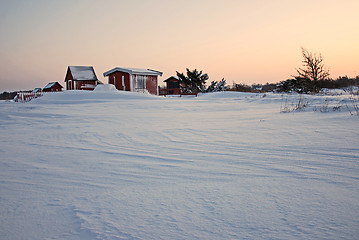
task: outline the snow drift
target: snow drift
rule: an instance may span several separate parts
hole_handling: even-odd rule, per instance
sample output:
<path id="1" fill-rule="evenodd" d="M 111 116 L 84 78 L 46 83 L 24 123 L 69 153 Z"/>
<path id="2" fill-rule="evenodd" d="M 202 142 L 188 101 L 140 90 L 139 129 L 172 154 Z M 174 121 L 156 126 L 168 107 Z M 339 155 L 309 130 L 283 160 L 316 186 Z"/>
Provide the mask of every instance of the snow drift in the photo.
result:
<path id="1" fill-rule="evenodd" d="M 280 106 L 284 96 L 277 94 L 214 93 L 202 95 L 196 98 L 170 98 L 114 91 L 110 88 L 99 91 L 89 92 L 72 91 L 46 94 L 42 97 L 24 104 L 7 102 L 0 102 L 1 147 L 0 170 L 0 236 L 4 239 L 357 239 L 359 235 L 359 162 L 357 129 L 358 117 L 349 115 L 347 111 L 325 112 L 313 111 L 280 113 Z M 306 96 L 311 103 L 319 103 L 318 96 Z"/>
<path id="2" fill-rule="evenodd" d="M 113 84 L 99 84 L 101 85 L 97 85 L 94 90 L 96 92 L 116 92 L 118 91 Z"/>

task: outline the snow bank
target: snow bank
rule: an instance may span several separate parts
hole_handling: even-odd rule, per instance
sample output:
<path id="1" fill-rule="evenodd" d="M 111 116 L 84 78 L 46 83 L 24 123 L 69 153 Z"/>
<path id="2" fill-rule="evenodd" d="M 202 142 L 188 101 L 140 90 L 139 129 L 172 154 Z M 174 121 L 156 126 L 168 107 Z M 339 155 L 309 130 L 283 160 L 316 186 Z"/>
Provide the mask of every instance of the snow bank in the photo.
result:
<path id="1" fill-rule="evenodd" d="M 215 93 L 192 98 L 167 98 L 127 92 L 104 91 L 67 91 L 60 93 L 51 93 L 27 103 L 0 102 L 0 234 L 3 239 L 207 239 L 358 239 L 359 233 L 359 161 L 358 116 L 351 116 L 345 111 L 326 113 L 310 111 L 286 114 L 279 113 L 282 94 Z M 307 95 L 307 100 L 314 102 L 327 97 Z M 329 96 L 333 101 L 343 96 Z"/>
<path id="2" fill-rule="evenodd" d="M 31 103 L 44 104 L 83 104 L 89 103 L 118 101 L 139 100 L 152 100 L 160 98 L 157 96 L 140 93 L 123 91 L 119 91 L 114 89 L 110 86 L 102 86 L 93 91 L 76 90 L 72 90 L 60 92 L 56 92 L 44 93 L 43 97 L 31 100 Z"/>
<path id="3" fill-rule="evenodd" d="M 113 84 L 99 84 L 101 85 L 97 85 L 94 90 L 96 92 L 118 92 L 118 91 Z"/>

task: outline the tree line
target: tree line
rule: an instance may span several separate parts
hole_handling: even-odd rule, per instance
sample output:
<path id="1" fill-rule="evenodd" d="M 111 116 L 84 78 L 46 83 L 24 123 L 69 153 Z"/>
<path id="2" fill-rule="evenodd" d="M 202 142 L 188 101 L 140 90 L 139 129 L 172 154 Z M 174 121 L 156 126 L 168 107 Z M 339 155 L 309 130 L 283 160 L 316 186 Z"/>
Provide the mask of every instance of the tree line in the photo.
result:
<path id="1" fill-rule="evenodd" d="M 296 69 L 297 74 L 286 80 L 277 83 L 255 84 L 249 85 L 242 83 L 235 83 L 231 86 L 225 86 L 225 78 L 220 81 L 213 81 L 206 89 L 206 82 L 209 78 L 207 74 L 203 74 L 202 71 L 197 71 L 196 69 L 192 71 L 187 68 L 186 74 L 177 72 L 177 75 L 180 81 L 183 93 L 200 92 L 222 91 L 225 90 L 229 91 L 252 92 L 271 92 L 269 91 L 284 92 L 311 93 L 317 93 L 325 88 L 330 89 L 346 88 L 353 86 L 359 86 L 359 76 L 352 78 L 345 76 L 341 76 L 336 79 L 331 79 L 330 77 L 329 70 L 325 67 L 323 58 L 321 54 L 311 52 L 304 48 L 301 48 L 302 56 L 303 57 L 302 66 Z"/>
<path id="2" fill-rule="evenodd" d="M 341 76 L 336 79 L 330 78 L 329 70 L 325 66 L 323 62 L 323 58 L 321 54 L 313 53 L 309 51 L 302 47 L 302 55 L 303 59 L 302 63 L 302 67 L 296 69 L 297 74 L 286 80 L 276 83 L 257 84 L 249 85 L 241 83 L 234 83 L 232 87 L 228 87 L 227 90 L 235 91 L 252 92 L 267 92 L 271 91 L 284 92 L 311 93 L 317 93 L 323 89 L 334 89 L 347 88 L 353 86 L 359 86 L 359 75 L 354 78 L 346 76 Z"/>

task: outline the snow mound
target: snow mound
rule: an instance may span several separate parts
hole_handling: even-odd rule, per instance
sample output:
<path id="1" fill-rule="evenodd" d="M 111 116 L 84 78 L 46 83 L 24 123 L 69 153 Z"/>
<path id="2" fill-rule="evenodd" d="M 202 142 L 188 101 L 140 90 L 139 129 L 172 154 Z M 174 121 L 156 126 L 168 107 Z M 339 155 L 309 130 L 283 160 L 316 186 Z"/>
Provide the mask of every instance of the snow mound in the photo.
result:
<path id="1" fill-rule="evenodd" d="M 353 106 L 349 95 L 329 96 L 266 93 L 268 94 L 228 92 L 201 94 L 197 97 L 168 98 L 127 91 L 105 92 L 98 91 L 71 90 L 46 94 L 27 103 L 0 102 L 0 239 L 87 239 L 208 239 L 212 240 L 237 239 L 359 239 L 359 158 L 358 117 L 349 115 L 347 107 Z M 310 103 L 304 110 L 280 113 L 281 106 L 292 110 L 299 102 Z M 342 110 L 323 112 L 336 104 L 344 104 Z M 319 111 L 313 111 L 312 107 L 319 107 Z"/>
<path id="2" fill-rule="evenodd" d="M 94 90 L 94 91 L 101 92 L 116 92 L 118 91 L 113 84 L 100 84 L 102 85 L 97 85 Z"/>

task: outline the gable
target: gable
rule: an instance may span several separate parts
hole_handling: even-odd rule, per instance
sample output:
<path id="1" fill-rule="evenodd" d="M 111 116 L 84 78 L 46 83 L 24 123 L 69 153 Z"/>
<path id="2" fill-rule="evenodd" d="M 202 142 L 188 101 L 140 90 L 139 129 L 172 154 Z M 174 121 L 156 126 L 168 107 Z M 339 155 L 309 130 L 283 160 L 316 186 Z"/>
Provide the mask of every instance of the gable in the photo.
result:
<path id="1" fill-rule="evenodd" d="M 162 82 L 177 82 L 181 81 L 177 78 L 179 77 L 177 77 L 172 76 L 167 79 Z"/>
<path id="2" fill-rule="evenodd" d="M 50 89 L 55 86 L 57 85 L 58 87 L 63 88 L 58 82 L 51 82 L 53 83 L 49 83 L 42 89 Z"/>
<path id="3" fill-rule="evenodd" d="M 98 80 L 96 75 L 92 66 L 69 66 L 68 69 L 68 73 L 66 78 L 68 79 L 69 75 L 68 77 L 69 71 L 72 77 L 72 80 L 76 80 L 81 81 L 81 80 L 92 81 L 96 81 Z"/>

